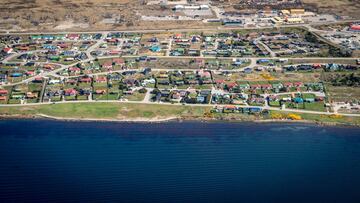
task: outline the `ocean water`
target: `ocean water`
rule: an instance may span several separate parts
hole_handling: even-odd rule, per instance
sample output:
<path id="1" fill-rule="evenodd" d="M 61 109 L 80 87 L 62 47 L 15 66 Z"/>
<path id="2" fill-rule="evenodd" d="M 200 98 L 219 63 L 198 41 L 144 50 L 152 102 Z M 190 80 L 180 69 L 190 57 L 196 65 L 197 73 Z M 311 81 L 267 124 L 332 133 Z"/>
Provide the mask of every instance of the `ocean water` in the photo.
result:
<path id="1" fill-rule="evenodd" d="M 300 124 L 210 123 L 192 122 L 147 124 L 121 123 L 67 122 L 41 120 L 1 120 L 0 125 L 0 202 L 182 202 L 257 202 L 296 203 L 323 202 L 360 203 L 360 128 L 328 127 Z"/>

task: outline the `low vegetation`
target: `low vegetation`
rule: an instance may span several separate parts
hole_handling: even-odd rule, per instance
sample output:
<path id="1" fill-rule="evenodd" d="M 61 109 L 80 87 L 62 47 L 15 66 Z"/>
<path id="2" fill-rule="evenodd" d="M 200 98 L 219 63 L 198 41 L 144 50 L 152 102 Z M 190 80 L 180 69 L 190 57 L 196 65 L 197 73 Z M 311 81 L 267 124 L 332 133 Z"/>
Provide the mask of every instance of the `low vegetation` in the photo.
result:
<path id="1" fill-rule="evenodd" d="M 113 103 L 105 103 L 98 102 L 94 103 L 84 103 L 78 104 L 74 103 L 19 107 L 0 107 L 0 115 L 4 116 L 23 117 L 28 118 L 43 114 L 44 115 L 60 118 L 97 119 L 131 120 L 150 120 L 175 118 L 191 120 L 191 119 L 212 120 L 231 120 L 246 121 L 270 119 L 275 120 L 298 120 L 313 121 L 323 123 L 331 123 L 360 125 L 360 117 L 349 117 L 333 114 L 335 115 L 324 115 L 305 113 L 295 113 L 280 111 L 271 111 L 269 115 L 262 116 L 239 114 L 232 114 L 210 113 L 211 107 L 199 107 L 167 105 L 147 104 L 135 104 Z"/>

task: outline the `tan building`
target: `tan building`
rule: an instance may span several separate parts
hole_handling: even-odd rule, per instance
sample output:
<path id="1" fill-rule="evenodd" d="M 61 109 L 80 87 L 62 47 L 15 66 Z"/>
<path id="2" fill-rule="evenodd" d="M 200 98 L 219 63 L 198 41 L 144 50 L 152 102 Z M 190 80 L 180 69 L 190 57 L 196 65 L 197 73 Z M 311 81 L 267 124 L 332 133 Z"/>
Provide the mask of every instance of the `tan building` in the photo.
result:
<path id="1" fill-rule="evenodd" d="M 281 10 L 281 14 L 285 16 L 289 16 L 290 15 L 290 11 L 288 10 Z"/>
<path id="2" fill-rule="evenodd" d="M 271 22 L 276 25 L 282 25 L 284 21 L 282 18 L 278 17 L 273 17 L 275 18 L 271 18 Z"/>
<path id="3" fill-rule="evenodd" d="M 289 24 L 300 24 L 305 22 L 301 19 L 303 18 L 287 18 L 285 21 Z"/>
<path id="4" fill-rule="evenodd" d="M 291 16 L 292 15 L 301 15 L 305 14 L 305 9 L 290 9 Z"/>

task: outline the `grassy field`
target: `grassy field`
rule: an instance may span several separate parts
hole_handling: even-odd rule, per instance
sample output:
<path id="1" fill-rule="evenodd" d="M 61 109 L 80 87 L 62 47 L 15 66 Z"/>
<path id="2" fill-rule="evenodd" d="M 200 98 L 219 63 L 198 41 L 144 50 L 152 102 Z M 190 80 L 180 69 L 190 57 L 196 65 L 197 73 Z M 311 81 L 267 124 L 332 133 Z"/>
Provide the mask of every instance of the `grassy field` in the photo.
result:
<path id="1" fill-rule="evenodd" d="M 323 115 L 315 114 L 301 113 L 297 113 L 295 114 L 301 116 L 302 119 L 307 121 L 311 121 L 323 123 L 328 123 L 341 124 L 348 125 L 350 124 L 359 126 L 360 124 L 360 117 L 347 117 L 343 116 Z M 285 115 L 290 113 L 288 112 L 289 113 L 282 111 L 271 111 L 271 114 L 275 113 Z"/>
<path id="2" fill-rule="evenodd" d="M 65 104 L 57 104 L 36 106 L 18 107 L 0 107 L 0 115 L 11 115 L 30 116 L 38 114 L 44 114 L 49 116 L 69 118 L 83 118 L 106 119 L 126 119 L 147 118 L 145 119 L 154 118 L 184 117 L 201 117 L 205 112 L 211 110 L 206 107 L 173 106 L 165 105 L 143 104 L 128 104 L 106 103 L 95 102 L 97 103 Z"/>
<path id="3" fill-rule="evenodd" d="M 5 1 L 0 1 L 0 19 L 4 19 L 0 24 L 0 28 L 5 30 L 10 29 L 35 29 L 40 31 L 71 30 L 83 31 L 84 29 L 91 30 L 101 30 L 120 29 L 137 28 L 141 29 L 166 28 L 186 28 L 194 26 L 210 26 L 200 21 L 182 21 L 180 20 L 175 23 L 168 21 L 164 23 L 163 21 L 143 21 L 140 14 L 145 14 L 151 12 L 155 12 L 160 15 L 171 11 L 170 8 L 165 11 L 160 10 L 160 5 L 150 6 L 143 4 L 143 0 L 56 0 L 26 0 L 22 1 L 16 0 L 7 0 Z M 110 20 L 110 23 L 104 23 L 104 20 Z"/>
<path id="4" fill-rule="evenodd" d="M 332 101 L 339 102 L 350 102 L 355 100 L 360 101 L 360 88 L 356 87 L 338 86 L 326 85 L 328 95 Z"/>
<path id="5" fill-rule="evenodd" d="M 317 9 L 319 12 L 324 13 L 333 13 L 338 15 L 342 15 L 355 17 L 359 18 L 359 11 L 358 13 L 359 7 L 359 0 L 330 0 L 332 1 L 326 0 L 302 0 L 302 2 L 306 5 L 304 6 L 309 6 Z"/>
<path id="6" fill-rule="evenodd" d="M 44 114 L 50 116 L 61 118 L 90 119 L 112 119 L 116 120 L 159 119 L 175 118 L 188 119 L 206 119 L 248 121 L 256 120 L 271 119 L 271 116 L 257 116 L 253 115 L 229 113 L 230 114 L 220 113 L 210 114 L 211 107 L 172 106 L 170 105 L 142 104 L 105 103 L 97 102 L 95 103 L 86 103 L 76 104 L 72 103 L 64 104 L 55 104 L 35 106 L 19 107 L 0 107 L 0 115 L 7 116 L 32 117 L 38 114 Z M 318 122 L 360 125 L 360 117 L 351 117 L 335 116 L 301 113 L 296 113 L 304 120 Z M 271 114 L 275 113 L 286 115 L 291 112 L 277 111 L 271 111 Z"/>

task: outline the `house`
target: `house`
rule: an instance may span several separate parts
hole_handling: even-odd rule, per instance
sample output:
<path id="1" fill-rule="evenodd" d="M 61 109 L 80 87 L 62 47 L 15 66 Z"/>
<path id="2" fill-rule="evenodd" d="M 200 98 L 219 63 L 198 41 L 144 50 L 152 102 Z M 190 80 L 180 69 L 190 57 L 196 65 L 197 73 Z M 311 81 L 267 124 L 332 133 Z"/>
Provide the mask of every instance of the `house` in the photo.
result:
<path id="1" fill-rule="evenodd" d="M 50 85 L 55 84 L 59 84 L 61 81 L 58 79 L 52 79 L 48 81 L 49 86 Z"/>
<path id="2" fill-rule="evenodd" d="M 6 95 L 8 94 L 8 90 L 2 89 L 0 89 L 0 94 L 1 96 Z"/>
<path id="3" fill-rule="evenodd" d="M 258 59 L 257 62 L 257 64 L 264 63 L 268 63 L 271 61 L 268 59 Z"/>
<path id="4" fill-rule="evenodd" d="M 226 83 L 226 88 L 230 91 L 234 89 L 234 88 L 238 86 L 239 85 L 235 82 L 229 82 L 231 83 Z"/>
<path id="5" fill-rule="evenodd" d="M 161 51 L 161 47 L 157 45 L 153 45 L 155 46 L 152 46 L 148 49 L 153 52 L 157 52 Z"/>
<path id="6" fill-rule="evenodd" d="M 5 74 L 0 74 L 0 84 L 8 83 L 7 82 L 7 75 Z"/>
<path id="7" fill-rule="evenodd" d="M 43 78 L 41 77 L 35 77 L 33 81 L 35 83 L 42 83 L 43 82 Z"/>
<path id="8" fill-rule="evenodd" d="M 176 39 L 181 39 L 182 38 L 182 34 L 180 33 L 178 33 L 174 35 L 173 38 Z"/>
<path id="9" fill-rule="evenodd" d="M 76 90 L 71 88 L 72 89 L 67 89 L 64 91 L 64 95 L 67 96 L 76 96 L 77 92 Z"/>
<path id="10" fill-rule="evenodd" d="M 290 88 L 293 87 L 293 83 L 289 82 L 286 82 L 282 85 L 286 88 Z"/>
<path id="11" fill-rule="evenodd" d="M 106 94 L 106 90 L 104 89 L 99 89 L 94 92 L 97 94 Z"/>
<path id="12" fill-rule="evenodd" d="M 282 87 L 283 89 L 283 84 L 279 83 L 274 83 L 273 85 L 272 83 L 272 87 L 275 91 L 279 91 Z"/>
<path id="13" fill-rule="evenodd" d="M 50 70 L 54 70 L 55 65 L 49 64 L 44 64 L 43 67 L 43 69 Z"/>
<path id="14" fill-rule="evenodd" d="M 265 98 L 261 97 L 259 97 L 252 95 L 249 99 L 249 103 L 256 104 L 264 104 L 265 102 Z"/>
<path id="15" fill-rule="evenodd" d="M 244 69 L 244 73 L 248 74 L 251 73 L 252 73 L 252 68 L 248 68 L 250 67 Z"/>
<path id="16" fill-rule="evenodd" d="M 259 84 L 254 84 L 249 87 L 253 90 L 256 90 L 261 89 L 261 85 Z"/>
<path id="17" fill-rule="evenodd" d="M 113 59 L 113 64 L 116 65 L 121 65 L 119 66 L 125 65 L 125 63 L 124 59 L 120 58 L 117 58 Z"/>
<path id="18" fill-rule="evenodd" d="M 59 61 L 60 60 L 60 56 L 56 55 L 49 55 L 47 58 L 50 60 L 55 61 Z"/>
<path id="19" fill-rule="evenodd" d="M 271 90 L 272 89 L 272 85 L 270 84 L 262 84 L 261 87 L 262 90 Z"/>
<path id="20" fill-rule="evenodd" d="M 205 64 L 205 60 L 204 59 L 196 58 L 195 61 L 196 64 L 200 66 L 204 66 Z"/>
<path id="21" fill-rule="evenodd" d="M 70 73 L 72 73 L 79 74 L 81 71 L 82 70 L 78 67 L 69 67 L 68 69 Z"/>
<path id="22" fill-rule="evenodd" d="M 105 76 L 98 76 L 95 80 L 96 83 L 106 83 L 107 81 L 107 77 Z"/>
<path id="23" fill-rule="evenodd" d="M 91 77 L 81 77 L 80 79 L 79 77 L 79 82 L 84 83 L 91 83 L 92 80 Z"/>
<path id="24" fill-rule="evenodd" d="M 158 42 L 158 39 L 155 37 L 153 37 L 149 39 L 148 42 L 154 43 Z"/>
<path id="25" fill-rule="evenodd" d="M 9 76 L 14 77 L 21 77 L 24 75 L 21 73 L 16 72 L 14 73 L 13 73 Z"/>
<path id="26" fill-rule="evenodd" d="M 11 54 L 9 53 L 13 52 L 13 49 L 8 47 L 5 48 L 4 47 L 2 51 L 7 54 Z"/>
<path id="27" fill-rule="evenodd" d="M 72 61 L 76 60 L 72 57 L 67 57 L 69 58 L 65 58 L 64 61 Z"/>
<path id="28" fill-rule="evenodd" d="M 232 63 L 233 61 L 233 65 L 238 66 L 242 65 L 244 62 L 242 59 L 239 59 L 233 58 Z"/>
<path id="29" fill-rule="evenodd" d="M 35 75 L 35 71 L 28 71 L 24 74 L 27 76 L 34 76 Z"/>
<path id="30" fill-rule="evenodd" d="M 171 98 L 177 100 L 181 98 L 181 95 L 179 91 L 173 91 L 171 95 Z"/>
<path id="31" fill-rule="evenodd" d="M 166 90 L 161 90 L 161 96 L 164 97 L 169 97 L 171 92 L 170 90 L 164 89 Z"/>
<path id="32" fill-rule="evenodd" d="M 304 98 L 304 102 L 312 103 L 315 102 L 315 98 L 313 98 L 307 97 L 309 98 Z"/>
<path id="33" fill-rule="evenodd" d="M 66 84 L 75 85 L 77 84 L 77 80 L 73 79 L 67 79 L 66 82 Z"/>
<path id="34" fill-rule="evenodd" d="M 239 89 L 243 90 L 247 90 L 250 89 L 250 85 L 246 83 L 247 84 L 239 84 Z"/>
<path id="35" fill-rule="evenodd" d="M 26 98 L 29 99 L 34 99 L 38 97 L 38 94 L 36 93 L 31 92 L 27 92 L 26 94 Z"/>
<path id="36" fill-rule="evenodd" d="M 108 80 L 111 81 L 119 81 L 123 78 L 122 77 L 120 74 L 116 73 L 112 74 L 109 74 L 108 76 Z"/>
<path id="37" fill-rule="evenodd" d="M 281 98 L 281 101 L 287 102 L 291 102 L 292 100 L 292 98 L 290 97 L 285 97 Z"/>
<path id="38" fill-rule="evenodd" d="M 66 49 L 70 47 L 70 45 L 66 43 L 60 43 L 59 42 L 58 47 L 62 49 Z"/>
<path id="39" fill-rule="evenodd" d="M 304 84 L 301 82 L 294 82 L 293 85 L 294 83 L 294 87 L 304 87 Z"/>
<path id="40" fill-rule="evenodd" d="M 249 109 L 249 113 L 260 113 L 262 110 L 262 108 L 258 107 L 250 107 Z"/>
<path id="41" fill-rule="evenodd" d="M 292 100 L 296 103 L 303 103 L 304 101 L 304 99 L 300 97 L 296 97 Z"/>
<path id="42" fill-rule="evenodd" d="M 143 86 L 147 86 L 149 84 L 155 84 L 156 82 L 157 81 L 153 78 L 149 78 L 151 79 L 146 79 L 142 81 L 141 85 Z M 128 85 L 129 86 L 135 86 L 137 82 L 135 81 L 137 80 L 131 79 L 124 79 L 123 83 Z"/>
<path id="43" fill-rule="evenodd" d="M 80 37 L 80 35 L 78 34 L 68 34 L 66 37 L 71 40 L 78 40 Z"/>
<path id="44" fill-rule="evenodd" d="M 269 101 L 278 101 L 279 100 L 278 96 L 274 95 L 269 95 L 268 98 Z"/>
<path id="45" fill-rule="evenodd" d="M 196 102 L 199 103 L 204 103 L 206 100 L 205 96 L 200 95 L 196 97 Z"/>
<path id="46" fill-rule="evenodd" d="M 322 67 L 322 65 L 320 64 L 313 64 L 313 68 L 316 69 L 321 69 Z"/>
<path id="47" fill-rule="evenodd" d="M 325 100 L 325 98 L 320 96 L 317 96 L 315 99 L 315 101 L 321 102 Z"/>
<path id="48" fill-rule="evenodd" d="M 104 68 L 109 70 L 112 69 L 113 65 L 112 66 L 112 61 L 108 61 L 104 62 L 105 63 L 101 66 Z"/>
<path id="49" fill-rule="evenodd" d="M 227 105 L 223 107 L 223 113 L 232 113 L 236 111 L 237 110 L 236 106 L 232 105 Z"/>
<path id="50" fill-rule="evenodd" d="M 225 80 L 221 79 L 217 79 L 214 81 L 216 85 L 220 85 L 225 83 Z"/>
<path id="51" fill-rule="evenodd" d="M 142 74 L 147 75 L 150 73 L 151 73 L 151 68 L 144 68 L 141 72 Z"/>
<path id="52" fill-rule="evenodd" d="M 91 93 L 91 89 L 89 88 L 83 88 L 85 89 L 80 89 L 79 92 L 80 96 L 81 95 L 89 96 Z"/>
<path id="53" fill-rule="evenodd" d="M 74 51 L 65 51 L 62 53 L 64 56 L 71 57 L 75 57 L 76 56 L 76 52 Z"/>
<path id="54" fill-rule="evenodd" d="M 51 50 L 55 50 L 59 48 L 58 47 L 54 45 L 48 44 L 44 44 L 43 47 L 43 49 Z M 29 51 L 29 48 L 27 47 L 19 47 L 18 49 L 22 51 Z"/>
<path id="55" fill-rule="evenodd" d="M 209 71 L 199 70 L 197 73 L 197 75 L 201 78 L 211 78 L 211 73 Z"/>
<path id="56" fill-rule="evenodd" d="M 127 78 L 129 79 L 125 79 L 123 80 L 123 84 L 124 84 L 129 87 L 132 87 L 137 85 L 138 83 L 138 81 L 137 80 L 132 78 Z"/>
<path id="57" fill-rule="evenodd" d="M 120 53 L 120 51 L 116 50 L 112 50 L 108 52 L 110 56 L 111 55 L 119 55 Z"/>
<path id="58" fill-rule="evenodd" d="M 14 96 L 14 94 L 10 97 L 13 99 L 23 99 L 24 98 L 24 94 L 15 94 Z"/>

